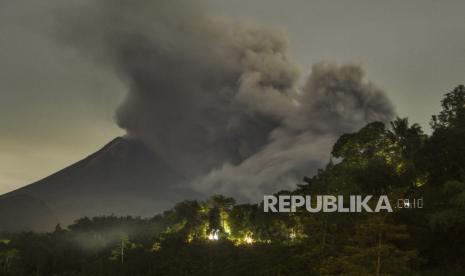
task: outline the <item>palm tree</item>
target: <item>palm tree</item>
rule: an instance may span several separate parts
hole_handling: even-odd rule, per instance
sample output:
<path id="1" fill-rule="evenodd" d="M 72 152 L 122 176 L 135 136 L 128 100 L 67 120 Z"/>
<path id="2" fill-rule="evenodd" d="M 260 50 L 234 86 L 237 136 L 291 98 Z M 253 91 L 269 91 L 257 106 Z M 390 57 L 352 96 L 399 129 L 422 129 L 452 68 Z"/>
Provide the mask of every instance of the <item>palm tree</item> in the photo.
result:
<path id="1" fill-rule="evenodd" d="M 401 118 L 397 117 L 395 120 L 390 123 L 391 128 L 387 134 L 388 138 L 395 143 L 401 148 L 402 153 L 404 157 L 410 157 L 415 150 L 419 148 L 425 137 L 420 125 L 416 123 L 409 126 L 408 118 Z"/>

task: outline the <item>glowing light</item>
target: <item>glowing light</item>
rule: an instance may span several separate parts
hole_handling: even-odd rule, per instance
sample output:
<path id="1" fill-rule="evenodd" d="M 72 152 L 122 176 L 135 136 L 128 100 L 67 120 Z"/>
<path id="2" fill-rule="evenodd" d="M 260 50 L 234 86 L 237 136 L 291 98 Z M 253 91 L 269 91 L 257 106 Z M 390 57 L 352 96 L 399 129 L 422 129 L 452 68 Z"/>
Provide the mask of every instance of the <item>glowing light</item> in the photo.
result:
<path id="1" fill-rule="evenodd" d="M 244 239 L 244 241 L 246 244 L 250 244 L 254 243 L 254 241 L 252 237 L 252 233 L 251 235 L 250 233 L 246 235 Z"/>
<path id="2" fill-rule="evenodd" d="M 219 231 L 218 229 L 215 229 L 211 230 L 211 231 L 208 237 L 209 240 L 219 240 Z"/>

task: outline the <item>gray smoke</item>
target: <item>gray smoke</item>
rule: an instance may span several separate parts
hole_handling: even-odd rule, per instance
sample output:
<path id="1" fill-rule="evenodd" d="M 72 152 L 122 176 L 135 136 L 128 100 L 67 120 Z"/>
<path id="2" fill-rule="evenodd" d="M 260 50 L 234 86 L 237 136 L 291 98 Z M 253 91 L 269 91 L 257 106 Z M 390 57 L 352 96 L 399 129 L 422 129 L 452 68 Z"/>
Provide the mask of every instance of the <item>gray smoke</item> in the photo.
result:
<path id="1" fill-rule="evenodd" d="M 60 12 L 60 37 L 99 63 L 112 69 L 127 84 L 129 91 L 126 99 L 117 112 L 117 122 L 128 134 L 141 140 L 169 164 L 190 180 L 190 185 L 209 193 L 223 193 L 241 198 L 255 198 L 265 193 L 295 186 L 301 176 L 311 174 L 328 161 L 331 147 L 340 134 L 354 131 L 370 121 L 389 121 L 394 115 L 391 103 L 380 89 L 364 80 L 364 72 L 356 65 L 335 65 L 322 63 L 314 65 L 311 74 L 302 88 L 298 88 L 299 68 L 290 59 L 287 48 L 287 38 L 283 32 L 231 21 L 208 15 L 206 7 L 195 1 L 171 0 L 147 1 L 102 0 L 94 2 L 79 1 L 72 7 Z"/>

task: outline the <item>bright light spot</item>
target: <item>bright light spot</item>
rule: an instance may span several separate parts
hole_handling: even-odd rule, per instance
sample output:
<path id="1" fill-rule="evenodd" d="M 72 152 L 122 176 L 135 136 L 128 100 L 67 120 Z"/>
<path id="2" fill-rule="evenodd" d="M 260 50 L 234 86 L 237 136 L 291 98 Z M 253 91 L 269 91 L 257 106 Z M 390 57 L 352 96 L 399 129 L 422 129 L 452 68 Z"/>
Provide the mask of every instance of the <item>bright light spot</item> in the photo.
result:
<path id="1" fill-rule="evenodd" d="M 219 231 L 218 229 L 215 229 L 211 230 L 211 231 L 208 237 L 209 240 L 219 240 Z"/>
<path id="2" fill-rule="evenodd" d="M 252 237 L 252 233 L 251 235 L 250 233 L 246 235 L 244 239 L 244 242 L 247 244 L 252 244 L 254 241 Z"/>

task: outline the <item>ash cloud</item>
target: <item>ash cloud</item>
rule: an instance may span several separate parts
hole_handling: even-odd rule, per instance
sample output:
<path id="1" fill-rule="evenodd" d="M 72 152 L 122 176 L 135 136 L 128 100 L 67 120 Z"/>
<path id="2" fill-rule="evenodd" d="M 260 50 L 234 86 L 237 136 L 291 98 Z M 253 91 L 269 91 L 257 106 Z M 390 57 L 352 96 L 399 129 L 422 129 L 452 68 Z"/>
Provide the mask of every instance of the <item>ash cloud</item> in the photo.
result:
<path id="1" fill-rule="evenodd" d="M 113 70 L 129 86 L 127 98 L 117 111 L 117 122 L 129 135 L 142 141 L 187 179 L 190 185 L 207 193 L 223 193 L 245 199 L 255 199 L 263 194 L 294 186 L 302 176 L 313 173 L 328 161 L 331 147 L 340 134 L 353 131 L 372 121 L 389 121 L 394 115 L 393 107 L 382 90 L 364 80 L 364 73 L 360 67 L 352 64 L 339 66 L 327 63 L 315 64 L 303 87 L 298 86 L 300 75 L 298 65 L 291 60 L 288 52 L 286 35 L 280 31 L 232 21 L 210 15 L 200 2 L 176 0 L 144 1 L 103 0 L 95 2 L 76 2 L 73 7 L 60 10 L 58 34 L 60 38 L 100 64 Z"/>

